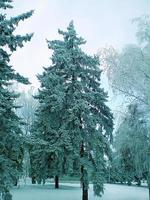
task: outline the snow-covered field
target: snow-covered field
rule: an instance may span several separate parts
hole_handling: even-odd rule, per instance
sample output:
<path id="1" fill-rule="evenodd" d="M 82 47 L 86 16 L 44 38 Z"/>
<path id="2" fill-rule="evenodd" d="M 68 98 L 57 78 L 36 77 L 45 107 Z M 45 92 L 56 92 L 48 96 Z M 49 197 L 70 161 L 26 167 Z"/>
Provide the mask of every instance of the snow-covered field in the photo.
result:
<path id="1" fill-rule="evenodd" d="M 49 183 L 43 186 L 41 185 L 33 185 L 29 184 L 25 185 L 21 184 L 18 188 L 15 188 L 11 191 L 13 195 L 13 200 L 81 200 L 81 189 L 79 184 L 71 183 L 63 183 L 60 185 L 60 189 L 54 189 L 54 185 Z M 92 190 L 92 185 L 90 185 L 89 194 L 89 200 L 148 200 L 148 189 L 143 187 L 127 186 L 109 184 L 105 184 L 105 191 L 104 195 L 100 198 L 101 197 L 95 197 Z"/>

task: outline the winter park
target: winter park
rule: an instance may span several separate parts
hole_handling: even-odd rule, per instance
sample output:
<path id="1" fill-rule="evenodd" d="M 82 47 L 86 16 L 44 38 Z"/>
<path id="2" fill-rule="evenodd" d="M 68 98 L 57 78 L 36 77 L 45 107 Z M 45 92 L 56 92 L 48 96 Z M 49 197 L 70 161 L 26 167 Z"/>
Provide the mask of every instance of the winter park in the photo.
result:
<path id="1" fill-rule="evenodd" d="M 81 0 L 72 1 L 64 0 L 46 1 L 38 0 L 0 0 L 0 200 L 107 200 L 150 200 L 150 0 L 128 0 L 124 1 L 116 0 Z"/>

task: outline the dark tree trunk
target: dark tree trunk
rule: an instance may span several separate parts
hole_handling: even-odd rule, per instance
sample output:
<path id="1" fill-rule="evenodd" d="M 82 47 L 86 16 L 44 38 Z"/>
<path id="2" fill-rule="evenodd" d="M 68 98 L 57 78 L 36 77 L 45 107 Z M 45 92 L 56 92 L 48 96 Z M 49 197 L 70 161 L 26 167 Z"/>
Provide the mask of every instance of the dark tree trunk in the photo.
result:
<path id="1" fill-rule="evenodd" d="M 85 182 L 85 176 L 84 178 L 85 174 L 84 171 L 84 167 L 82 164 L 81 169 L 81 178 L 82 192 L 82 200 L 88 200 L 88 190 L 87 186 Z M 84 144 L 82 141 L 81 147 L 80 156 L 83 157 L 84 155 Z"/>
<path id="2" fill-rule="evenodd" d="M 138 179 L 137 184 L 137 186 L 141 186 L 141 181 L 142 180 Z"/>
<path id="3" fill-rule="evenodd" d="M 43 179 L 43 185 L 45 185 L 45 179 Z"/>
<path id="4" fill-rule="evenodd" d="M 32 177 L 32 184 L 36 184 L 36 178 L 34 177 Z"/>
<path id="5" fill-rule="evenodd" d="M 137 176 L 135 176 L 135 181 L 137 182 L 137 186 L 141 186 L 141 178 Z"/>
<path id="6" fill-rule="evenodd" d="M 83 181 L 82 186 L 82 200 L 88 200 L 88 191 L 87 186 L 86 188 Z"/>
<path id="7" fill-rule="evenodd" d="M 59 187 L 59 178 L 56 174 L 55 179 L 55 188 L 58 189 Z"/>
<path id="8" fill-rule="evenodd" d="M 133 185 L 132 184 L 130 180 L 127 182 L 128 187 L 129 186 Z"/>
<path id="9" fill-rule="evenodd" d="M 149 200 L 150 200 L 150 172 L 149 170 L 147 178 L 147 182 L 149 194 Z"/>
<path id="10" fill-rule="evenodd" d="M 19 180 L 15 179 L 14 184 L 14 186 L 17 186 L 18 185 L 18 181 Z"/>

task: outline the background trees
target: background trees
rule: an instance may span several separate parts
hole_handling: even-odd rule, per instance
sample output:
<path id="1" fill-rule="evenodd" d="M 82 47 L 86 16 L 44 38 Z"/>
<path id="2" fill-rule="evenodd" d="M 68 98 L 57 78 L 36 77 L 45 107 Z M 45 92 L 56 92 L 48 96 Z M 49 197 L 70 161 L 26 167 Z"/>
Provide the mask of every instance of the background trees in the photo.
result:
<path id="1" fill-rule="evenodd" d="M 24 20 L 30 17 L 33 12 L 31 11 L 27 13 L 8 19 L 6 17 L 3 10 L 8 8 L 12 8 L 10 0 L 1 0 L 0 3 L 1 14 L 0 15 L 0 125 L 1 123 L 0 130 L 0 192 L 3 193 L 3 199 L 11 199 L 11 195 L 9 193 L 9 187 L 17 181 L 21 169 L 23 156 L 23 142 L 22 137 L 21 122 L 20 118 L 16 115 L 15 110 L 17 107 L 15 104 L 15 100 L 19 95 L 11 92 L 10 91 L 8 86 L 12 84 L 13 80 L 24 84 L 28 84 L 28 80 L 23 77 L 14 71 L 12 67 L 9 63 L 12 52 L 16 51 L 17 47 L 23 47 L 24 42 L 30 41 L 32 34 L 27 34 L 23 36 L 19 35 L 15 35 L 14 32 L 19 22 Z"/>
<path id="2" fill-rule="evenodd" d="M 37 92 L 35 88 L 32 86 L 27 90 L 20 91 L 20 95 L 18 99 L 17 97 L 16 104 L 20 106 L 20 108 L 16 110 L 17 115 L 22 119 L 23 123 L 22 127 L 21 127 L 23 134 L 24 142 L 23 146 L 24 152 L 23 164 L 23 168 L 22 177 L 23 177 L 25 182 L 26 182 L 26 178 L 29 177 L 30 169 L 30 156 L 29 152 L 30 148 L 31 132 L 31 127 L 34 121 L 35 117 L 35 110 L 37 109 L 38 105 L 38 104 L 37 100 L 33 97 L 36 93 Z M 15 87 L 14 85 L 14 89 L 15 91 L 19 90 L 19 87 Z"/>
<path id="3" fill-rule="evenodd" d="M 38 102 L 35 98 L 34 100 L 34 95 L 36 95 L 37 91 L 32 85 L 29 89 L 21 91 L 20 91 L 20 95 L 18 99 L 16 101 L 16 105 L 20 105 L 20 109 L 17 109 L 16 111 L 18 116 L 23 119 L 24 123 L 24 126 L 22 127 L 24 134 L 24 135 L 29 136 L 31 133 L 31 127 L 33 122 L 35 118 L 35 110 L 36 110 L 38 106 Z M 15 88 L 15 90 L 19 90 L 18 88 Z"/>
<path id="4" fill-rule="evenodd" d="M 137 25 L 137 31 L 136 35 L 138 40 L 140 43 L 140 45 L 134 44 L 130 44 L 125 46 L 121 52 L 119 52 L 112 47 L 105 48 L 100 51 L 100 55 L 103 61 L 103 64 L 104 68 L 107 72 L 109 84 L 110 84 L 114 92 L 118 93 L 119 92 L 123 95 L 131 100 L 135 99 L 141 103 L 147 105 L 149 105 L 149 98 L 150 100 L 149 91 L 149 87 L 146 87 L 149 85 L 150 81 L 150 69 L 149 71 L 150 58 L 149 54 L 150 50 L 149 41 L 149 36 L 148 38 L 149 32 L 150 20 L 148 16 L 143 16 L 143 17 L 135 19 L 134 20 L 134 21 Z"/>
<path id="5" fill-rule="evenodd" d="M 133 180 L 137 181 L 140 186 L 141 179 L 146 179 L 148 184 L 149 184 L 149 176 L 150 162 L 149 158 L 150 154 L 150 142 L 149 137 L 150 139 L 149 130 L 149 122 L 145 119 L 143 109 L 142 107 L 142 110 L 138 104 L 131 104 L 128 109 L 128 114 L 127 112 L 126 116 L 120 125 L 117 131 L 115 141 L 115 150 L 116 148 L 119 163 L 118 168 L 122 168 L 122 174 L 124 174 L 124 181 L 127 181 L 130 185 Z"/>
<path id="6" fill-rule="evenodd" d="M 128 102 L 128 108 L 124 114 L 124 116 L 116 131 L 116 140 L 115 149 L 118 151 L 114 153 L 115 160 L 114 158 L 113 165 L 117 164 L 121 175 L 123 175 L 121 179 L 125 179 L 129 183 L 134 180 L 138 181 L 138 184 L 140 184 L 140 180 L 143 179 L 147 180 L 148 186 L 149 188 L 149 180 L 150 158 L 150 137 L 149 130 L 150 120 L 149 122 L 150 111 L 149 107 L 150 103 L 150 90 L 149 92 L 150 70 L 149 66 L 150 64 L 150 42 L 149 38 L 150 30 L 150 20 L 148 16 L 144 16 L 133 20 L 137 25 L 137 31 L 136 35 L 139 43 L 138 45 L 132 44 L 128 45 L 120 52 L 111 47 L 103 50 L 101 55 L 103 59 L 103 63 L 107 73 L 109 82 L 115 95 L 120 95 L 120 99 L 123 98 L 123 103 Z"/>

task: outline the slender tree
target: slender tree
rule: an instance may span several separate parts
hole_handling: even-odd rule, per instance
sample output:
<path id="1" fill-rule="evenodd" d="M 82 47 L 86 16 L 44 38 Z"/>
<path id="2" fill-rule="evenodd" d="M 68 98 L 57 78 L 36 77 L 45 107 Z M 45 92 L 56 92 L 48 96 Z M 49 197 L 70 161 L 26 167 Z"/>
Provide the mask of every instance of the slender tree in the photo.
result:
<path id="1" fill-rule="evenodd" d="M 23 43 L 31 40 L 32 34 L 27 34 L 23 36 L 19 35 L 15 35 L 15 30 L 19 22 L 24 20 L 28 18 L 32 15 L 32 11 L 18 16 L 7 19 L 6 14 L 4 14 L 4 10 L 8 8 L 12 8 L 11 0 L 0 0 L 0 10 L 2 10 L 0 17 L 0 191 L 3 195 L 2 199 L 11 199 L 11 195 L 9 192 L 9 187 L 18 179 L 19 173 L 21 169 L 23 154 L 23 143 L 21 133 L 22 135 L 21 126 L 21 122 L 20 118 L 16 115 L 15 110 L 18 106 L 15 106 L 15 100 L 18 96 L 18 94 L 12 93 L 9 89 L 9 85 L 11 85 L 13 81 L 16 81 L 24 84 L 28 84 L 28 80 L 23 77 L 17 73 L 15 71 L 9 63 L 11 54 L 16 51 L 17 47 L 23 47 Z"/>
<path id="2" fill-rule="evenodd" d="M 16 105 L 22 106 L 21 107 L 21 108 L 16 110 L 17 115 L 23 120 L 24 124 L 22 127 L 23 134 L 24 138 L 24 151 L 23 168 L 23 176 L 25 183 L 26 181 L 26 177 L 29 177 L 30 161 L 29 156 L 30 142 L 31 132 L 30 134 L 32 124 L 34 120 L 35 115 L 34 114 L 35 110 L 36 110 L 38 105 L 36 100 L 34 99 L 33 95 L 37 94 L 36 93 L 36 91 L 32 85 L 27 91 L 21 91 L 20 94 L 19 98 L 16 99 Z M 13 87 L 16 90 L 19 88 Z"/>
<path id="3" fill-rule="evenodd" d="M 19 109 L 17 109 L 17 115 L 21 118 L 23 119 L 24 123 L 25 123 L 23 127 L 23 131 L 25 136 L 29 136 L 30 135 L 31 127 L 31 126 L 34 120 L 35 114 L 34 116 L 35 110 L 36 110 L 38 106 L 38 102 L 35 100 L 33 96 L 36 94 L 36 91 L 32 85 L 27 91 L 22 91 L 21 90 L 20 95 L 16 102 L 16 105 L 20 105 L 22 107 Z"/>

